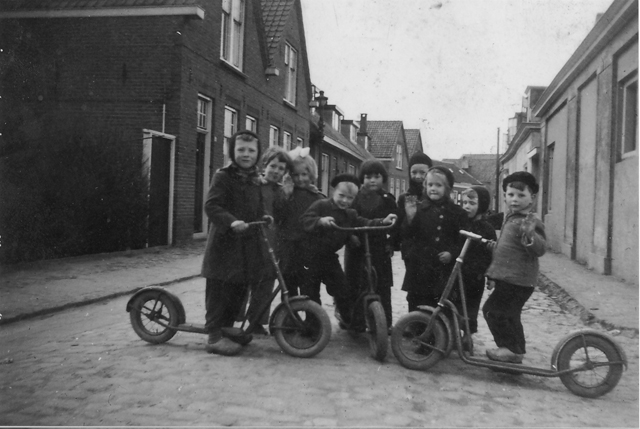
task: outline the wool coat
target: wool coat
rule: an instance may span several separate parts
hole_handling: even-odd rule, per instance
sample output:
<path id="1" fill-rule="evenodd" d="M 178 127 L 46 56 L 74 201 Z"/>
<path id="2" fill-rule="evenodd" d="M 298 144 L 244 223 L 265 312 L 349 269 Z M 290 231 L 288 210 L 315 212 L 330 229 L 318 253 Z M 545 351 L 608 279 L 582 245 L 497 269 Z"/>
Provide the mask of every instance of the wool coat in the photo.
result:
<path id="1" fill-rule="evenodd" d="M 410 224 L 406 218 L 401 228 L 401 234 L 413 243 L 405 256 L 406 270 L 402 290 L 412 293 L 434 295 L 441 293 L 445 286 L 443 283 L 451 272 L 456 258 L 461 250 L 465 239 L 458 233 L 462 229 L 468 229 L 469 220 L 465 211 L 449 199 L 435 202 L 427 198 L 418 203 L 416 215 Z M 451 261 L 447 264 L 441 263 L 437 254 L 448 251 L 451 255 Z"/>
<path id="2" fill-rule="evenodd" d="M 230 225 L 237 220 L 248 222 L 261 220 L 265 212 L 263 201 L 262 186 L 259 176 L 255 172 L 247 176 L 243 174 L 237 166 L 232 164 L 215 172 L 205 203 L 205 211 L 209 219 L 210 227 L 201 273 L 203 277 L 234 283 L 257 283 L 272 276 L 272 270 L 265 256 L 267 251 L 258 227 L 251 227 L 241 233 L 234 232 Z"/>

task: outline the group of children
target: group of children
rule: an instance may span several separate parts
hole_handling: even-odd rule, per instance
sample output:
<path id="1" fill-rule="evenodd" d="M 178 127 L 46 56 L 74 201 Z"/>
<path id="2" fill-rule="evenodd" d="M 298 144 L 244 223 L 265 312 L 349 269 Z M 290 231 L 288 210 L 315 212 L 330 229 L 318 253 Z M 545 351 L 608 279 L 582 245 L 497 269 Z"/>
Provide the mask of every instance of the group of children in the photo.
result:
<path id="1" fill-rule="evenodd" d="M 473 186 L 462 193 L 462 207 L 450 198 L 455 179 L 449 169 L 432 165 L 431 159 L 421 152 L 412 156 L 409 163 L 410 175 L 409 190 L 397 199 L 383 190 L 388 178 L 386 168 L 377 160 L 368 160 L 361 165 L 359 177 L 342 173 L 332 179 L 332 196 L 328 199 L 315 187 L 317 167 L 307 148 L 297 148 L 289 153 L 278 147 L 272 147 L 262 156 L 257 134 L 242 130 L 229 140 L 230 165 L 215 172 L 205 205 L 211 225 L 201 274 L 206 278 L 206 326 L 209 336 L 206 348 L 209 353 L 232 355 L 240 353 L 241 345 L 223 335 L 223 328 L 232 326 L 243 307 L 244 299 L 250 291 L 247 317 L 253 320 L 260 305 L 268 299 L 274 287 L 275 271 L 270 265 L 258 229 L 246 225 L 267 215 L 275 218 L 275 230 L 271 235 L 285 282 L 292 295 L 303 294 L 320 304 L 320 285 L 324 282 L 328 294 L 334 298 L 337 317 L 342 327 L 358 328 L 363 323 L 352 310 L 363 285 L 364 250 L 359 236 L 332 228 L 333 224 L 344 227 L 397 224 L 390 234 L 370 234 L 371 261 L 377 272 L 377 291 L 386 314 L 388 328 L 392 326 L 391 289 L 393 284 L 391 260 L 394 250 L 400 250 L 406 269 L 402 289 L 407 292 L 408 310 L 413 311 L 421 305 L 436 306 L 464 241 L 459 232 L 462 228 L 491 240 L 489 247 L 475 241 L 467 253 L 463 267 L 470 330 L 465 336 L 477 332 L 477 319 L 484 288 L 493 289 L 482 310 L 498 349 L 486 350 L 489 359 L 520 363 L 525 352 L 525 339 L 520 317 L 524 304 L 532 293 L 538 270 L 537 258 L 545 251 L 544 226 L 532 213 L 538 188 L 535 178 L 527 172 L 517 172 L 505 178 L 502 184 L 508 211 L 498 240 L 495 229 L 483 219 L 490 204 L 490 194 L 483 186 Z M 341 265 L 336 252 L 345 245 L 345 271 Z M 258 323 L 268 324 L 266 313 Z M 262 175 L 258 170 L 259 159 L 264 170 Z"/>

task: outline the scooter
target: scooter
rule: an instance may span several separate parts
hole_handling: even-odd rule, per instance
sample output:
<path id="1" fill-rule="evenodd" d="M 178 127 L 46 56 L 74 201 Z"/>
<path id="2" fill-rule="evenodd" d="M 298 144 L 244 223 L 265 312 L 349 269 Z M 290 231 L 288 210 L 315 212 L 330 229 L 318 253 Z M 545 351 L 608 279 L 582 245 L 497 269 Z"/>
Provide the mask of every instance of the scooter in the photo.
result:
<path id="1" fill-rule="evenodd" d="M 388 336 L 387 321 L 384 310 L 380 300 L 380 296 L 376 293 L 377 289 L 377 274 L 375 268 L 372 266 L 369 239 L 369 233 L 376 232 L 381 232 L 391 229 L 395 223 L 395 219 L 392 224 L 385 226 L 349 227 L 350 228 L 341 227 L 332 222 L 332 227 L 339 230 L 349 232 L 362 233 L 364 238 L 365 260 L 365 267 L 366 287 L 363 287 L 351 312 L 351 325 L 345 324 L 337 314 L 340 323 L 348 330 L 353 331 L 355 327 L 356 312 L 361 308 L 364 315 L 365 323 L 369 341 L 371 357 L 379 361 L 383 361 L 387 355 L 388 345 Z"/>
<path id="2" fill-rule="evenodd" d="M 270 299 L 261 305 L 255 318 L 246 326 L 223 328 L 221 334 L 244 346 L 252 340 L 252 333 L 261 317 L 269 308 L 277 295 L 281 294 L 281 302 L 274 310 L 269 321 L 269 330 L 282 350 L 292 356 L 306 358 L 314 356 L 322 351 L 329 342 L 331 334 L 331 323 L 328 315 L 321 306 L 305 296 L 290 296 L 273 249 L 267 236 L 265 229 L 274 220 L 267 215 L 263 220 L 247 223 L 251 227 L 259 227 L 263 241 L 269 253 L 269 258 L 275 269 L 278 281 L 278 285 L 271 294 Z M 130 319 L 133 329 L 141 339 L 153 344 L 163 343 L 173 338 L 178 331 L 202 334 L 207 334 L 204 324 L 186 323 L 186 311 L 179 298 L 162 287 L 151 286 L 143 288 L 134 294 L 125 306 L 130 315 Z"/>
<path id="3" fill-rule="evenodd" d="M 465 255 L 472 240 L 480 241 L 486 245 L 489 241 L 479 235 L 461 230 L 460 234 L 466 237 L 463 248 L 456 262 L 436 308 L 428 306 L 418 306 L 419 310 L 411 312 L 401 317 L 393 328 L 391 339 L 392 350 L 395 356 L 404 367 L 416 370 L 425 370 L 430 368 L 449 354 L 453 347 L 454 342 L 461 360 L 467 364 L 488 368 L 495 371 L 516 374 L 526 374 L 545 377 L 559 377 L 563 384 L 573 393 L 581 397 L 595 398 L 610 392 L 618 383 L 627 364 L 627 360 L 624 350 L 610 337 L 597 331 L 588 329 L 572 333 L 561 339 L 552 353 L 550 369 L 538 368 L 515 363 L 502 362 L 474 357 L 472 339 L 470 335 L 462 336 L 461 331 L 470 332 L 465 293 L 461 270 Z M 462 315 L 449 298 L 456 283 L 462 304 Z M 443 310 L 453 315 L 450 319 Z"/>

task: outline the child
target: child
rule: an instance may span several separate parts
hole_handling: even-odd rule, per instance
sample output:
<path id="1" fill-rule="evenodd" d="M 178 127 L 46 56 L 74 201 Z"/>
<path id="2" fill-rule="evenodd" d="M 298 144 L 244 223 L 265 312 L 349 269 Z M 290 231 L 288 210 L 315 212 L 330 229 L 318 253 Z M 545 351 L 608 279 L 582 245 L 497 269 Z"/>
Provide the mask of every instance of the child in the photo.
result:
<path id="1" fill-rule="evenodd" d="M 280 267 L 287 286 L 291 296 L 297 295 L 299 286 L 302 282 L 305 275 L 305 269 L 299 258 L 305 234 L 299 219 L 312 203 L 325 197 L 314 185 L 317 177 L 317 166 L 314 160 L 309 154 L 309 148 L 297 148 L 288 153 L 292 161 L 292 170 L 289 179 L 294 183 L 290 183 L 285 179 L 284 187 L 285 199 L 276 201 L 274 210 Z"/>
<path id="2" fill-rule="evenodd" d="M 459 233 L 460 229 L 466 229 L 469 223 L 466 212 L 451 200 L 450 194 L 454 184 L 454 177 L 450 170 L 441 166 L 436 166 L 429 169 L 424 182 L 423 201 L 417 204 L 406 204 L 406 220 L 401 227 L 403 236 L 414 241 L 405 258 L 406 272 L 402 290 L 407 291 L 408 312 L 415 311 L 420 304 L 436 307 L 447 280 L 464 241 Z"/>
<path id="3" fill-rule="evenodd" d="M 390 214 L 398 212 L 394 196 L 383 191 L 383 186 L 387 183 L 388 174 L 383 164 L 376 160 L 367 160 L 361 166 L 359 176 L 362 186 L 352 205 L 359 215 L 368 219 L 383 218 Z M 393 285 L 393 279 L 391 257 L 393 253 L 390 240 L 385 233 L 369 233 L 369 239 L 372 264 L 376 271 L 377 277 L 377 293 L 380 297 L 385 312 L 388 328 L 392 325 L 391 288 Z M 360 291 L 366 286 L 366 280 L 364 275 L 365 251 L 362 241 L 356 238 L 345 249 L 345 273 L 350 287 Z"/>
<path id="4" fill-rule="evenodd" d="M 423 199 L 423 183 L 428 171 L 432 166 L 432 160 L 425 154 L 421 152 L 417 152 L 409 159 L 409 188 L 406 193 L 399 196 L 397 205 L 398 209 L 398 226 L 392 234 L 392 241 L 395 250 L 400 250 L 406 268 L 407 264 L 406 258 L 410 251 L 413 242 L 411 237 L 403 236 L 400 226 L 404 223 L 406 216 L 405 205 L 408 203 L 412 205 Z M 405 276 L 403 284 L 403 291 L 406 287 L 411 287 L 404 284 L 409 279 Z"/>
<path id="5" fill-rule="evenodd" d="M 284 175 L 292 169 L 292 160 L 286 151 L 278 146 L 273 146 L 266 150 L 261 160 L 264 171 L 262 178 L 262 196 L 266 214 L 274 217 L 274 206 L 285 197 L 282 182 Z M 257 314 L 264 302 L 268 301 L 273 290 L 275 275 L 275 270 L 271 270 L 271 274 L 268 279 L 259 284 L 255 284 L 251 291 L 251 297 L 249 307 L 246 314 L 246 318 L 251 321 L 258 316 Z M 269 335 L 264 326 L 268 324 L 269 318 L 269 311 L 267 310 L 262 316 L 253 333 L 261 335 Z M 272 246 L 277 247 L 276 237 L 270 227 L 267 231 L 268 238 Z M 264 257 L 268 259 L 268 255 Z"/>
<path id="6" fill-rule="evenodd" d="M 490 281 L 488 288 L 493 290 L 483 307 L 483 313 L 498 348 L 486 351 L 487 356 L 493 360 L 507 362 L 521 363 L 525 352 L 525 338 L 521 318 L 522 308 L 532 294 L 537 280 L 539 268 L 538 258 L 545 253 L 546 237 L 543 223 L 536 218 L 532 210 L 539 187 L 534 176 L 527 172 L 512 173 L 504 179 L 502 186 L 508 211 L 505 216 L 499 239 L 493 248 L 493 260 L 486 274 Z"/>
<path id="7" fill-rule="evenodd" d="M 485 286 L 485 273 L 491 262 L 493 252 L 486 245 L 473 241 L 468 250 L 462 268 L 462 272 L 465 289 L 466 304 L 469 321 L 470 334 L 477 333 L 477 320 L 480 304 Z M 489 207 L 491 198 L 488 190 L 482 186 L 472 186 L 462 193 L 462 206 L 471 222 L 468 230 L 490 240 L 496 240 L 496 231 L 484 218 Z"/>
<path id="8" fill-rule="evenodd" d="M 229 141 L 230 164 L 215 173 L 205 203 L 205 210 L 211 225 L 206 246 L 201 275 L 206 278 L 206 293 L 205 297 L 206 317 L 205 327 L 209 334 L 206 352 L 224 355 L 234 355 L 240 352 L 241 346 L 231 339 L 223 336 L 223 327 L 232 327 L 241 306 L 249 285 L 260 283 L 268 277 L 267 263 L 260 232 L 257 228 L 249 228 L 247 222 L 258 221 L 265 215 L 261 187 L 261 182 L 256 165 L 260 155 L 260 146 L 257 134 L 249 131 L 240 131 L 232 136 Z"/>
<path id="9" fill-rule="evenodd" d="M 350 288 L 347 282 L 336 252 L 345 244 L 351 234 L 331 227 L 332 223 L 342 227 L 348 227 L 390 224 L 397 216 L 391 213 L 383 219 L 368 219 L 358 216 L 357 212 L 350 207 L 358 193 L 360 182 L 356 176 L 349 174 L 339 174 L 332 180 L 331 185 L 334 189 L 332 197 L 314 202 L 300 219 L 306 234 L 301 256 L 301 260 L 307 269 L 301 288 L 301 292 L 320 304 L 320 282 L 324 283 L 329 294 L 334 297 L 336 305 L 336 313 L 342 326 L 351 324 L 351 311 L 358 291 Z"/>

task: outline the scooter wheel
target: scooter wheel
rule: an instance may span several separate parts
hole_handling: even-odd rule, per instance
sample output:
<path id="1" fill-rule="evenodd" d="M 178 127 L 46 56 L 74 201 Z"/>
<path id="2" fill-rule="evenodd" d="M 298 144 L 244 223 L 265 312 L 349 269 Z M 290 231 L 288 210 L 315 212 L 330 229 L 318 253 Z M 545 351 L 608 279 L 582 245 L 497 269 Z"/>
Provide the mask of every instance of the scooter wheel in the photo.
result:
<path id="1" fill-rule="evenodd" d="M 151 290 L 140 294 L 134 300 L 131 305 L 130 314 L 130 319 L 133 329 L 140 338 L 150 343 L 155 344 L 163 343 L 171 339 L 175 335 L 177 331 L 162 325 L 172 325 L 174 326 L 178 324 L 178 311 L 172 300 L 166 295 L 160 292 Z"/>
<path id="2" fill-rule="evenodd" d="M 427 313 L 420 311 L 414 311 L 403 316 L 398 320 L 393 329 L 391 339 L 391 345 L 393 353 L 398 360 L 404 367 L 415 370 L 425 370 L 431 367 L 444 358 L 447 347 L 447 335 L 445 326 L 441 320 L 436 320 L 433 330 L 428 338 L 422 338 L 426 329 L 431 321 L 432 316 Z"/>
<path id="3" fill-rule="evenodd" d="M 329 317 L 320 305 L 310 300 L 297 300 L 289 302 L 293 313 L 292 314 L 284 304 L 278 308 L 273 318 L 273 323 L 270 329 L 282 350 L 292 356 L 306 358 L 314 356 L 323 350 L 329 342 L 331 334 L 331 323 Z M 302 321 L 302 327 L 297 323 L 296 316 Z"/>
<path id="4" fill-rule="evenodd" d="M 583 367 L 582 370 L 559 376 L 562 382 L 572 393 L 579 396 L 591 398 L 596 398 L 605 394 L 612 390 L 620 380 L 623 370 L 623 358 L 613 343 L 609 340 L 600 336 L 585 334 L 573 338 L 564 344 L 558 353 L 557 366 L 558 371 Z M 609 362 L 621 362 L 614 364 Z"/>
<path id="5" fill-rule="evenodd" d="M 366 321 L 368 330 L 370 350 L 371 356 L 382 363 L 387 355 L 388 343 L 388 334 L 386 318 L 384 310 L 380 302 L 378 301 L 373 301 L 368 305 L 367 312 L 367 316 Z"/>

